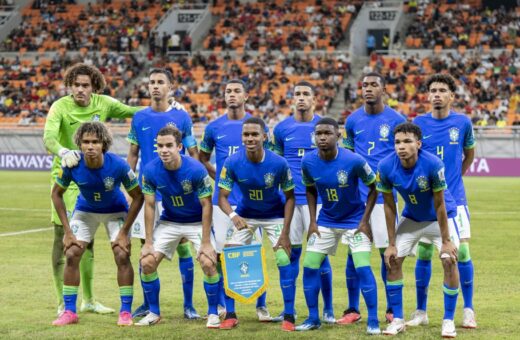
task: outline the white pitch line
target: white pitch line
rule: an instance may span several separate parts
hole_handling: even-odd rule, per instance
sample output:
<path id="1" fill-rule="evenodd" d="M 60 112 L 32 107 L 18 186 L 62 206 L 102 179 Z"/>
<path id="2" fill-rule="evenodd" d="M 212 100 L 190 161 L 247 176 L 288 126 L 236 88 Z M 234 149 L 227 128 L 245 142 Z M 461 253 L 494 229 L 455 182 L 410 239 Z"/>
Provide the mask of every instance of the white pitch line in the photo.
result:
<path id="1" fill-rule="evenodd" d="M 23 208 L 5 207 L 0 207 L 0 210 L 3 211 L 36 211 L 47 212 L 51 210 L 49 209 L 29 208 Z"/>
<path id="2" fill-rule="evenodd" d="M 26 230 L 17 232 L 13 232 L 5 233 L 0 234 L 0 237 L 15 236 L 24 234 L 33 233 L 44 231 L 48 231 L 53 229 L 53 227 L 48 227 L 50 228 L 43 228 Z"/>

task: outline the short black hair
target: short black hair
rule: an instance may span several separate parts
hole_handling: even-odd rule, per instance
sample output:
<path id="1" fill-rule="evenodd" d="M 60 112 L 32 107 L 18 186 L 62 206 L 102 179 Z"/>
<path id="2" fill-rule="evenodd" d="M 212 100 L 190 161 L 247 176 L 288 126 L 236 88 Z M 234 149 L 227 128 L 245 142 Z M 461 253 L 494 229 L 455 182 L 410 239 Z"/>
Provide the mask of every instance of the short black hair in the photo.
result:
<path id="1" fill-rule="evenodd" d="M 334 127 L 335 129 L 339 129 L 339 126 L 336 120 L 332 118 L 328 117 L 323 117 L 325 118 L 321 118 L 316 124 L 316 128 L 319 125 L 330 125 Z"/>
<path id="2" fill-rule="evenodd" d="M 418 140 L 422 140 L 422 132 L 419 126 L 415 124 L 409 122 L 405 122 L 400 124 L 395 127 L 394 132 L 394 136 L 398 133 L 411 133 L 415 135 L 417 139 Z"/>
<path id="3" fill-rule="evenodd" d="M 167 125 L 162 128 L 158 132 L 157 136 L 166 136 L 170 135 L 174 137 L 177 145 L 180 145 L 182 142 L 182 134 L 179 129 L 172 125 Z"/>
<path id="4" fill-rule="evenodd" d="M 447 74 L 439 74 L 439 73 L 431 76 L 427 79 L 426 84 L 427 89 L 429 92 L 431 84 L 435 82 L 446 84 L 451 92 L 455 92 L 456 90 L 456 84 L 455 80 L 451 75 Z"/>
<path id="5" fill-rule="evenodd" d="M 239 84 L 243 86 L 244 92 L 247 92 L 248 90 L 246 83 L 240 79 L 237 78 L 229 80 L 226 84 L 226 88 L 229 84 Z"/>
<path id="6" fill-rule="evenodd" d="M 250 117 L 244 121 L 243 125 L 248 124 L 255 124 L 259 125 L 262 129 L 262 131 L 265 131 L 266 127 L 266 125 L 264 121 L 260 118 L 256 117 Z"/>
<path id="7" fill-rule="evenodd" d="M 166 75 L 167 78 L 170 83 L 172 83 L 174 82 L 174 78 L 172 74 L 169 69 L 163 68 L 152 68 L 149 72 L 148 76 L 151 77 L 151 75 L 155 74 L 157 73 Z"/>
<path id="8" fill-rule="evenodd" d="M 363 80 L 364 78 L 369 77 L 375 77 L 379 78 L 382 85 L 384 86 L 386 85 L 386 81 L 384 76 L 381 74 L 377 72 L 370 72 L 368 73 L 363 75 L 361 79 Z"/>
<path id="9" fill-rule="evenodd" d="M 300 81 L 296 83 L 294 87 L 302 86 L 309 87 L 314 95 L 315 91 L 314 85 L 307 81 Z"/>

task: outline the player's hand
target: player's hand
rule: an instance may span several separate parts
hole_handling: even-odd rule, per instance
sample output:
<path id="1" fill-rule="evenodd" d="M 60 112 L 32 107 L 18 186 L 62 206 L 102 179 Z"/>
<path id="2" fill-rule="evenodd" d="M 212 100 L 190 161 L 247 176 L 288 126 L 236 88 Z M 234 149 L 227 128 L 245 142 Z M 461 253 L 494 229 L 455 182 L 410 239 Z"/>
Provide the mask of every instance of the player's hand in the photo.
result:
<path id="1" fill-rule="evenodd" d="M 83 248 L 83 246 L 76 238 L 72 232 L 68 232 L 70 233 L 65 233 L 63 240 L 64 249 L 64 253 L 70 248 L 75 245 L 76 246 L 80 248 Z"/>
<path id="2" fill-rule="evenodd" d="M 450 257 L 452 263 L 455 264 L 458 260 L 458 251 L 454 244 L 450 241 L 447 242 L 442 244 L 441 250 L 440 253 L 440 258 L 442 259 Z"/>
<path id="3" fill-rule="evenodd" d="M 391 268 L 391 262 L 392 262 L 396 261 L 397 257 L 397 248 L 394 246 L 388 246 L 385 251 L 384 254 L 384 258 L 385 264 L 388 270 L 392 269 Z"/>
<path id="4" fill-rule="evenodd" d="M 358 227 L 354 234 L 362 233 L 366 235 L 370 240 L 372 243 L 373 239 L 370 225 L 367 223 L 361 222 Z"/>
<path id="5" fill-rule="evenodd" d="M 197 261 L 201 262 L 200 261 L 200 257 L 203 255 L 209 259 L 213 264 L 217 264 L 217 254 L 210 242 L 205 242 L 201 243 L 199 251 L 197 255 Z"/>
<path id="6" fill-rule="evenodd" d="M 61 159 L 61 163 L 62 167 L 66 167 L 71 168 L 78 165 L 80 158 L 80 152 L 77 150 L 70 150 L 66 148 L 62 148 L 58 153 L 58 154 Z"/>
<path id="7" fill-rule="evenodd" d="M 122 230 L 121 229 L 116 238 L 112 244 L 112 249 L 113 249 L 117 246 L 118 246 L 130 256 L 130 254 L 131 244 L 127 233 L 126 233 Z"/>
<path id="8" fill-rule="evenodd" d="M 309 226 L 308 232 L 307 235 L 307 242 L 314 233 L 317 237 L 321 237 L 321 235 L 318 229 L 318 227 L 316 223 L 312 223 L 312 221 Z"/>
<path id="9" fill-rule="evenodd" d="M 274 249 L 275 251 L 281 248 L 286 252 L 289 257 L 290 257 L 291 251 L 291 245 L 289 237 L 287 234 L 282 233 L 279 238 L 278 241 L 274 247 Z"/>
<path id="10" fill-rule="evenodd" d="M 248 226 L 246 222 L 241 216 L 237 215 L 232 218 L 232 221 L 237 230 L 240 230 L 248 228 Z"/>
<path id="11" fill-rule="evenodd" d="M 153 245 L 150 243 L 145 242 L 145 243 L 141 249 L 141 254 L 140 259 L 142 259 L 146 257 L 147 256 L 152 255 L 152 257 L 154 252 Z"/>

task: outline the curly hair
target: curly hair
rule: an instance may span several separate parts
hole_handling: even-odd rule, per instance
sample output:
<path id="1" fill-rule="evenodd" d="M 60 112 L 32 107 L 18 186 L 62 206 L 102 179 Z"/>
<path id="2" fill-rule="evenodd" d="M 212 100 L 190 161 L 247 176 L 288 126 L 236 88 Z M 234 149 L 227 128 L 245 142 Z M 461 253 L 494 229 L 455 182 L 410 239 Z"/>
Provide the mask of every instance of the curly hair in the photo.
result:
<path id="1" fill-rule="evenodd" d="M 417 139 L 417 140 L 421 140 L 422 138 L 422 132 L 419 126 L 410 122 L 406 122 L 400 124 L 395 127 L 394 132 L 394 136 L 398 133 L 410 133 L 414 135 Z"/>
<path id="2" fill-rule="evenodd" d="M 90 122 L 86 122 L 81 124 L 76 132 L 74 136 L 74 141 L 80 150 L 81 147 L 82 138 L 84 134 L 93 134 L 102 142 L 103 146 L 102 150 L 105 154 L 109 149 L 113 142 L 113 138 L 109 131 L 103 123 L 96 121 L 92 121 Z"/>
<path id="3" fill-rule="evenodd" d="M 105 79 L 103 75 L 98 68 L 82 63 L 77 63 L 70 67 L 65 71 L 64 80 L 64 85 L 67 87 L 71 87 L 74 83 L 78 75 L 85 75 L 89 77 L 91 81 L 92 88 L 94 93 L 101 93 L 104 89 L 106 85 Z"/>
<path id="4" fill-rule="evenodd" d="M 426 83 L 426 87 L 429 92 L 431 84 L 436 82 L 446 84 L 451 92 L 455 92 L 456 90 L 456 84 L 455 80 L 451 75 L 447 74 L 434 74 L 427 79 Z"/>

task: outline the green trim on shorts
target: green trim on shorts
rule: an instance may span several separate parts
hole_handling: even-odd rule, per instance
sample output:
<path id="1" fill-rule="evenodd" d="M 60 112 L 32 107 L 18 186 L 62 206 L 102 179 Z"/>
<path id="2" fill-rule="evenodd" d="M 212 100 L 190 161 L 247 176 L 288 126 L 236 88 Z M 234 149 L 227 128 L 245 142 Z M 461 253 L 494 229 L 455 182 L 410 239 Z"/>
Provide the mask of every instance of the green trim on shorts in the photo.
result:
<path id="1" fill-rule="evenodd" d="M 158 279 L 159 278 L 158 275 L 157 271 L 154 272 L 150 274 L 146 274 L 142 272 L 141 275 L 141 280 L 144 282 L 152 282 Z"/>

